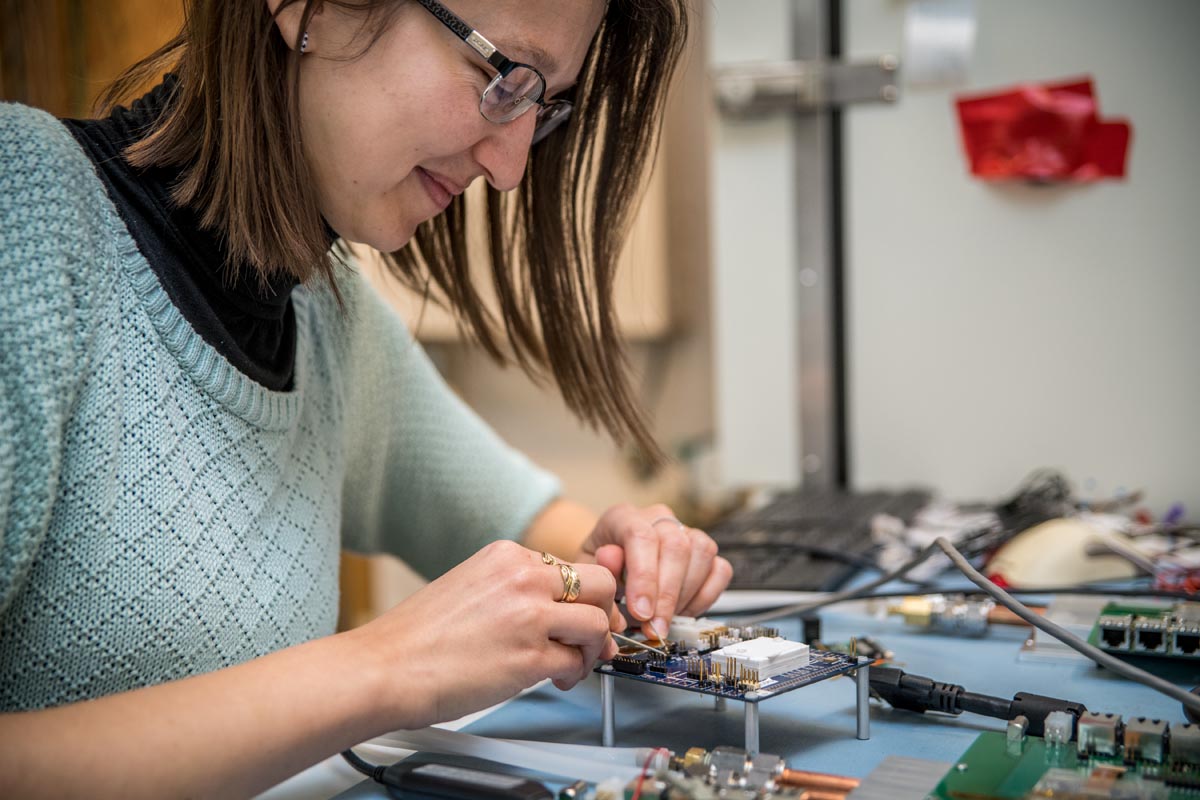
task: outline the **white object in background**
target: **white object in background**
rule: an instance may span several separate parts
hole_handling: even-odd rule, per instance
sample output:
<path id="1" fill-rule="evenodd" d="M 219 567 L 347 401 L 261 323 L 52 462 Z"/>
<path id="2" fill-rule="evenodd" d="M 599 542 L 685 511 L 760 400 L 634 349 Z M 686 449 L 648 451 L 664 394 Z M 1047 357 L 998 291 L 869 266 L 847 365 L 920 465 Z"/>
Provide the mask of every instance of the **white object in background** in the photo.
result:
<path id="1" fill-rule="evenodd" d="M 1011 586 L 1056 588 L 1073 586 L 1096 581 L 1132 578 L 1140 573 L 1127 559 L 1110 555 L 1092 555 L 1091 551 L 1097 546 L 1112 543 L 1123 549 L 1135 550 L 1132 539 L 1110 530 L 1101 530 L 1081 519 L 1069 518 L 1048 521 L 1022 532 L 1004 545 L 988 563 L 985 572 L 989 577 L 1000 576 Z"/>
<path id="2" fill-rule="evenodd" d="M 917 0 L 909 5 L 905 15 L 904 34 L 903 78 L 908 85 L 927 87 L 952 87 L 966 84 L 976 38 L 977 20 L 974 0 Z"/>

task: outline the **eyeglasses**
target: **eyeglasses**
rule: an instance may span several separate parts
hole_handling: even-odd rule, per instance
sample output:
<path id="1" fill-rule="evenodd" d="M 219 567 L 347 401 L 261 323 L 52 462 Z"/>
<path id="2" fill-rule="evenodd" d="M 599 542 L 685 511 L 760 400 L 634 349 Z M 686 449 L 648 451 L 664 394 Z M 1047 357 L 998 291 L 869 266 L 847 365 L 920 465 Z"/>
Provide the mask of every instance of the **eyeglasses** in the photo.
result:
<path id="1" fill-rule="evenodd" d="M 531 65 L 513 61 L 500 53 L 492 43 L 437 0 L 417 0 L 420 4 L 492 66 L 498 73 L 484 90 L 480 102 L 480 114 L 491 122 L 502 124 L 515 120 L 536 106 L 537 120 L 532 141 L 535 145 L 568 119 L 573 109 L 572 102 L 564 99 L 545 101 L 546 81 L 541 72 Z"/>

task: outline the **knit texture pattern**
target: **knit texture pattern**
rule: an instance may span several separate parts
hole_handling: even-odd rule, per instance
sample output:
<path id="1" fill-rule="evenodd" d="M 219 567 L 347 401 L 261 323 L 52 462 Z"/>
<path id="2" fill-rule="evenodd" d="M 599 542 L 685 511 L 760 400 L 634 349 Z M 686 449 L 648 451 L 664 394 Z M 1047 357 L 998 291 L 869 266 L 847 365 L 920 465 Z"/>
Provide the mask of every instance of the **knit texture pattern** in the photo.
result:
<path id="1" fill-rule="evenodd" d="M 299 331 L 294 390 L 274 393 L 239 373 L 194 331 L 173 305 L 127 231 L 83 151 L 54 117 L 20 106 L 0 103 L 0 710 L 35 709 L 87 699 L 226 667 L 335 631 L 339 548 L 393 552 L 432 578 L 496 538 L 516 538 L 559 489 L 556 481 L 498 439 L 447 387 L 399 320 L 350 268 L 339 276 L 344 309 L 325 288 L 298 288 L 294 299 Z"/>

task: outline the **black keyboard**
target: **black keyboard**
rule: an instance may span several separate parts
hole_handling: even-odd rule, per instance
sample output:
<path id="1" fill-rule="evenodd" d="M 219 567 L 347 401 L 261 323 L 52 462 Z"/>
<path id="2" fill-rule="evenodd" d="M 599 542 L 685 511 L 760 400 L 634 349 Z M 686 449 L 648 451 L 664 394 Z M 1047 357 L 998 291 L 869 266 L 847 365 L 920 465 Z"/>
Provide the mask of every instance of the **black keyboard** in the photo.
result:
<path id="1" fill-rule="evenodd" d="M 802 591 L 830 591 L 838 589 L 860 570 L 872 565 L 875 546 L 870 539 L 870 523 L 875 514 L 885 513 L 899 518 L 907 524 L 930 500 L 929 492 L 917 489 L 899 491 L 854 492 L 802 490 L 781 494 L 761 509 L 738 512 L 713 526 L 708 532 L 720 545 L 720 554 L 731 562 L 735 572 L 729 588 Z"/>

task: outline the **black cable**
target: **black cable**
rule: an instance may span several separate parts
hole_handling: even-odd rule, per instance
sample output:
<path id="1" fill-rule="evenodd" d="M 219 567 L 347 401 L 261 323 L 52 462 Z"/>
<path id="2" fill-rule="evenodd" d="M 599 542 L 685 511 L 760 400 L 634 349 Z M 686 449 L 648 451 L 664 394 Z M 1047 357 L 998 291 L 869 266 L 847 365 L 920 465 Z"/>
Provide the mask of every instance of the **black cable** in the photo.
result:
<path id="1" fill-rule="evenodd" d="M 355 770 L 377 782 L 382 782 L 382 777 L 386 769 L 386 767 L 369 763 L 360 757 L 351 749 L 347 749 L 341 753 L 343 759 L 351 765 Z"/>
<path id="2" fill-rule="evenodd" d="M 1067 712 L 1077 719 L 1086 712 L 1086 706 L 1077 702 L 1026 693 L 1017 693 L 1011 700 L 967 691 L 960 685 L 942 682 L 924 676 L 908 674 L 897 668 L 872 666 L 869 681 L 872 692 L 895 708 L 920 713 L 934 711 L 957 716 L 965 711 L 999 719 L 1010 720 L 1023 715 L 1028 722 L 1028 733 L 1037 736 L 1043 735 L 1046 716 L 1055 711 Z"/>

